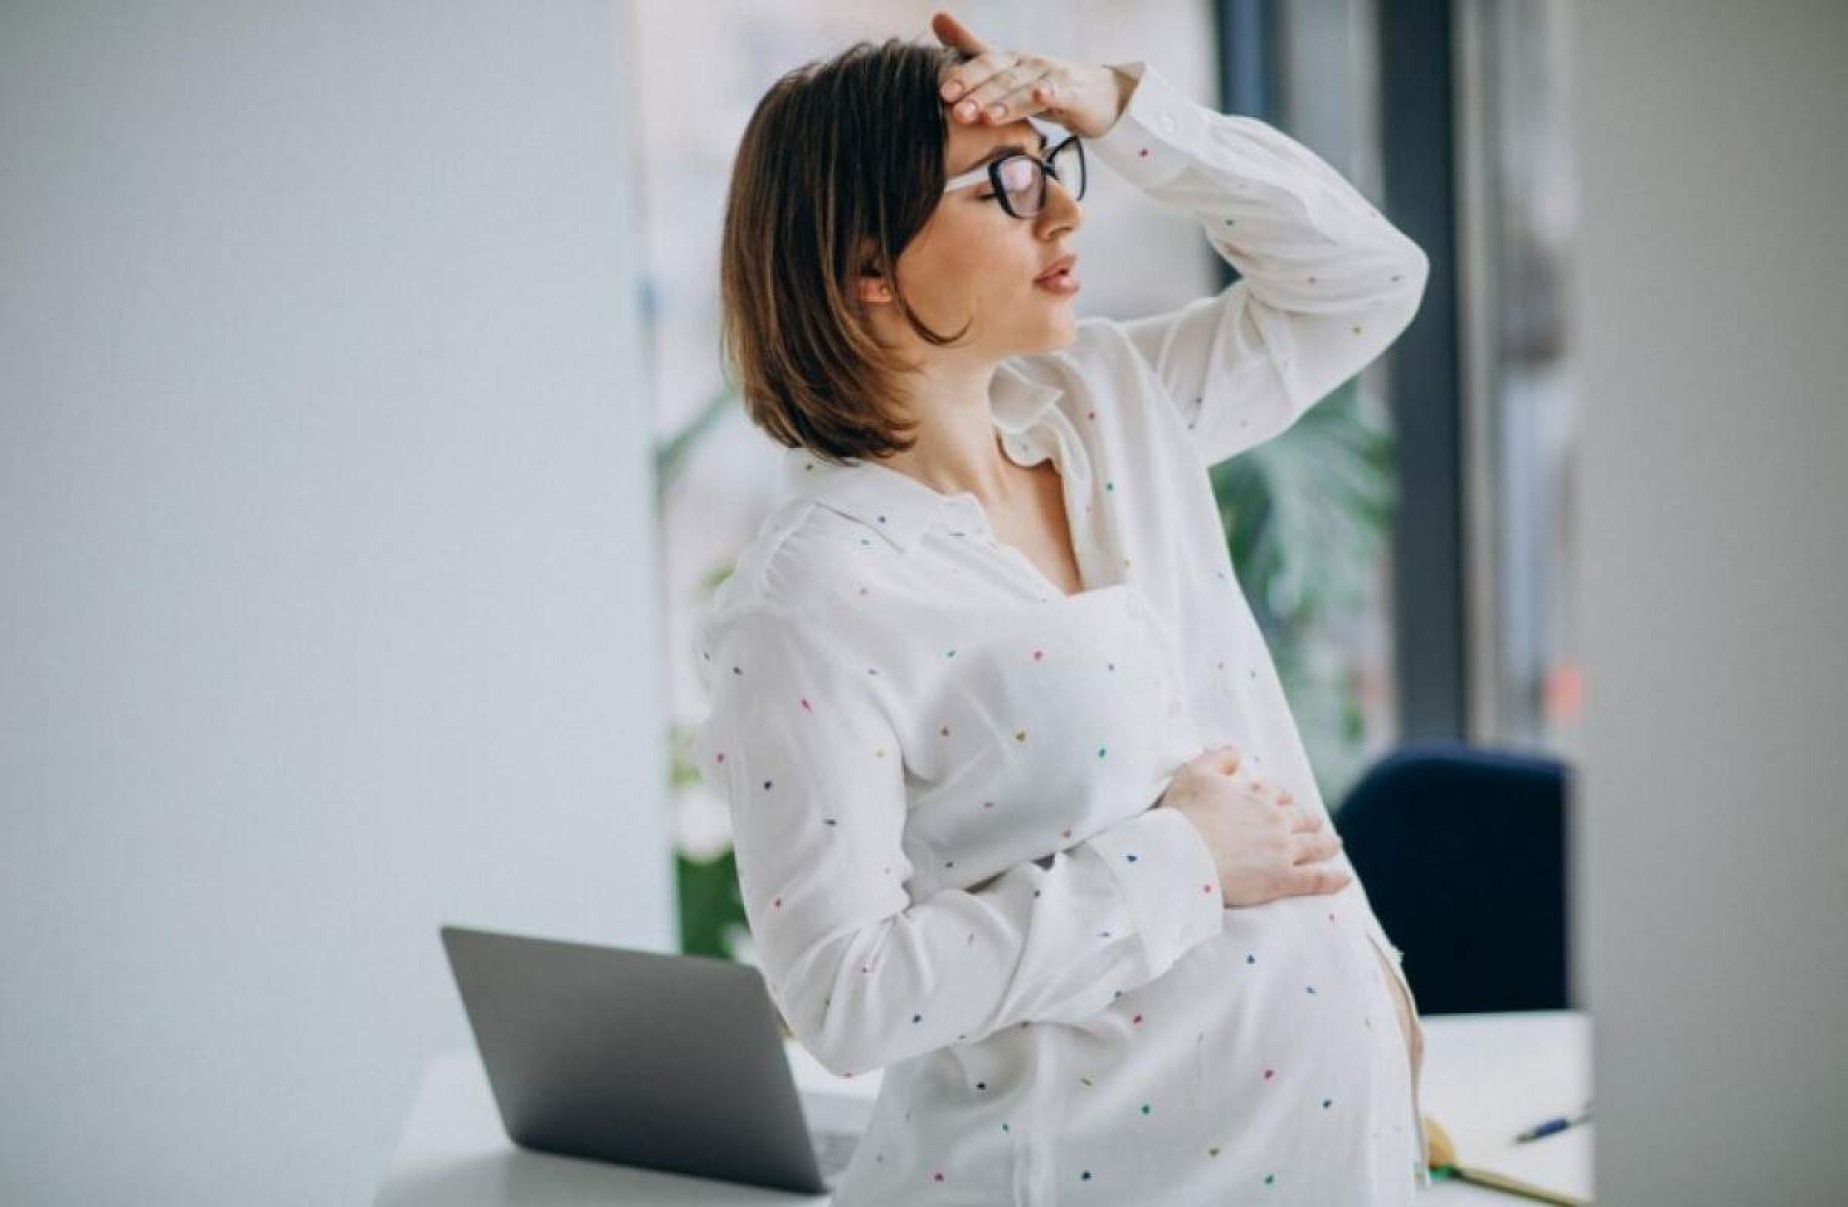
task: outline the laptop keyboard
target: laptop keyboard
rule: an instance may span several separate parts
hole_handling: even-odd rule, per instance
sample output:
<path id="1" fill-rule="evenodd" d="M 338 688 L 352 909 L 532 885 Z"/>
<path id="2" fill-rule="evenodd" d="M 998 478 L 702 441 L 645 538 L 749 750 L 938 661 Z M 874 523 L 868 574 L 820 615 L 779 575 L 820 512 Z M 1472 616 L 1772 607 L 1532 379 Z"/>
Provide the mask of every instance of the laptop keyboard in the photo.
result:
<path id="1" fill-rule="evenodd" d="M 824 1178 L 830 1178 L 846 1169 L 861 1136 L 854 1133 L 829 1131 L 815 1131 L 810 1134 L 815 1143 L 817 1162 L 820 1172 Z"/>

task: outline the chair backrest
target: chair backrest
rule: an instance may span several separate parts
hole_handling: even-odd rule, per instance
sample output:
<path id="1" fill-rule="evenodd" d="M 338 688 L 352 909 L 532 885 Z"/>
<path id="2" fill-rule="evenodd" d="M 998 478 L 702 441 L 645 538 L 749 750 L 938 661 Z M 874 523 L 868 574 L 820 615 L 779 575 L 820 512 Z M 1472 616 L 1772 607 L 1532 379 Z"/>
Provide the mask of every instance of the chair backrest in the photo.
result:
<path id="1" fill-rule="evenodd" d="M 1376 763 L 1356 784 L 1336 814 L 1335 824 L 1381 924 L 1403 952 L 1403 968 L 1424 1014 L 1571 1008 L 1568 991 L 1565 818 L 1569 770 L 1559 759 L 1448 742 L 1423 742 L 1404 747 Z"/>

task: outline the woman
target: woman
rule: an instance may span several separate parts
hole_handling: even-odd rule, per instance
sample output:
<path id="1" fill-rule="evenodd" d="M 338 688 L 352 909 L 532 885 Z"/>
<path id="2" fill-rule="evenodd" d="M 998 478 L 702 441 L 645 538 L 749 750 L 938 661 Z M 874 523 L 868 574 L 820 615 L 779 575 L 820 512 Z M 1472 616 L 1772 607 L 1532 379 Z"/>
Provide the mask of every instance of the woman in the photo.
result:
<path id="1" fill-rule="evenodd" d="M 872 1122 L 834 1194 L 838 1204 L 1403 1204 L 1427 1181 L 1416 1092 L 1423 1032 L 1392 948 L 1340 849 L 1268 654 L 1233 574 L 1206 468 L 1276 434 L 1386 348 L 1418 309 L 1426 257 L 1321 159 L 1266 124 L 1197 106 L 1145 65 L 1093 66 L 989 47 L 947 14 L 935 15 L 941 47 L 866 43 L 780 79 L 751 117 L 738 154 L 721 253 L 725 341 L 752 419 L 786 447 L 791 491 L 740 556 L 697 640 L 712 711 L 698 735 L 701 771 L 729 797 L 742 898 L 768 984 L 795 1037 L 838 1075 L 885 1070 Z M 1125 323 L 1073 316 L 1085 158 L 1191 212 L 1245 279 L 1175 312 Z M 1043 164 L 1034 113 L 1067 131 Z"/>

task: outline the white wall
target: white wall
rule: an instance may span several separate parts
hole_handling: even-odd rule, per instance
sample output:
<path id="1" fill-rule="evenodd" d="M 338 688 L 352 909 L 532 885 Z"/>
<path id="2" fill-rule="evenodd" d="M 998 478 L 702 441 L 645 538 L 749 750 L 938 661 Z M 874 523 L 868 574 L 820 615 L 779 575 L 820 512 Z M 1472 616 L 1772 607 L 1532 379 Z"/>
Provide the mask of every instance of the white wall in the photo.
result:
<path id="1" fill-rule="evenodd" d="M 1572 303 L 1584 431 L 1578 497 L 1588 745 L 1575 825 L 1579 975 L 1594 1015 L 1597 1198 L 1609 1204 L 1840 1204 L 1848 1193 L 1848 1032 L 1848 484 L 1848 70 L 1848 6 L 1834 0 L 1745 5 L 1718 0 L 1578 4 L 1573 57 L 1580 202 Z"/>
<path id="2" fill-rule="evenodd" d="M 426 1054 L 472 1043 L 435 932 L 443 920 L 666 950 L 674 945 L 649 405 L 635 325 L 623 13 L 609 2 L 39 3 L 0 5 L 0 945 L 0 1200 L 10 1204 L 367 1202 L 389 1160 Z"/>

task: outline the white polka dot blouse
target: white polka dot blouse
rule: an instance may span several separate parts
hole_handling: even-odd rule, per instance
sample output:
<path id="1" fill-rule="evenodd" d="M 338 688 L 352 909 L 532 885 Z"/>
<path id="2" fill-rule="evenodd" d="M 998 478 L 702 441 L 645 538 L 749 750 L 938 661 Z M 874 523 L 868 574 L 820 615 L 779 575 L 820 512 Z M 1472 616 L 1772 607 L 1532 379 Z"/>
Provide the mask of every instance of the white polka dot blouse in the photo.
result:
<path id="1" fill-rule="evenodd" d="M 1208 468 L 1274 436 L 1382 353 L 1414 317 L 1427 279 L 1427 256 L 1316 154 L 1261 120 L 1213 112 L 1139 62 L 1128 108 L 1086 152 L 1156 200 L 1189 210 L 1242 279 L 1173 312 L 1127 321 L 1082 317 L 1070 347 L 1002 362 L 991 395 L 999 446 L 1019 466 L 1056 465 L 1083 589 L 1067 595 L 1015 547 L 998 541 L 973 494 L 946 495 L 873 460 L 836 465 L 799 448 L 786 452 L 787 491 L 747 545 L 698 628 L 696 654 L 711 708 L 697 733 L 700 773 L 728 800 L 743 904 L 773 1001 L 799 1041 L 837 1075 L 884 1071 L 872 1122 L 834 1194 L 834 1204 L 1406 1204 L 1426 1184 L 1416 1045 L 1408 1050 L 1394 1002 L 1411 991 L 1358 878 L 1340 892 L 1228 909 L 1206 844 L 1184 814 L 1155 806 L 1178 768 L 1211 747 L 1237 746 L 1247 768 L 1327 818 L 1296 724 L 1232 566 Z"/>

